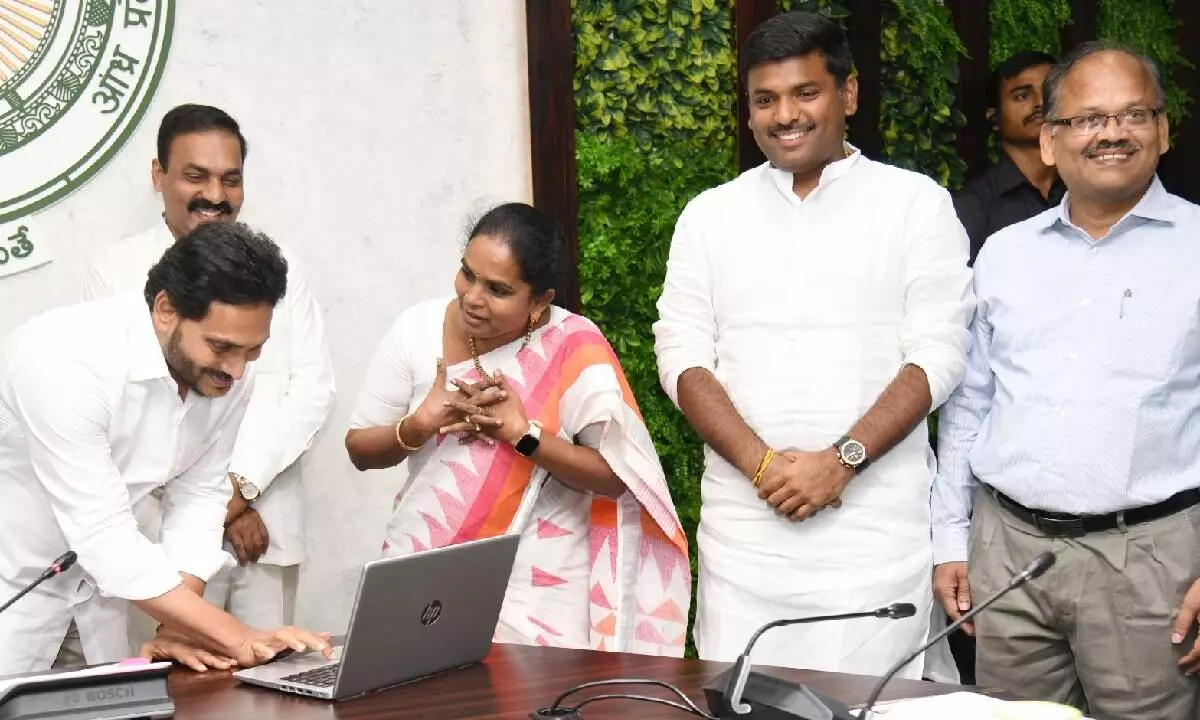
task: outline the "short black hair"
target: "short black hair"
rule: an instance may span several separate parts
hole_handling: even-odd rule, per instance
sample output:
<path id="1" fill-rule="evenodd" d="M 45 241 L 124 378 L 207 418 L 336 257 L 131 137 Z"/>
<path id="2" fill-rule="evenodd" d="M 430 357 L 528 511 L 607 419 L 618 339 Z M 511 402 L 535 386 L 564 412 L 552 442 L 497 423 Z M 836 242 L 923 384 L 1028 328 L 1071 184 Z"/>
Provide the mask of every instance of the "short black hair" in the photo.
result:
<path id="1" fill-rule="evenodd" d="M 159 163 L 165 170 L 168 166 L 170 147 L 174 140 L 182 135 L 218 130 L 227 132 L 235 136 L 239 144 L 243 163 L 247 155 L 247 144 L 238 124 L 227 112 L 213 106 L 194 104 L 184 104 L 171 109 L 161 120 L 157 138 L 157 155 Z"/>
<path id="2" fill-rule="evenodd" d="M 1052 68 L 1044 81 L 1043 90 L 1044 116 L 1048 119 L 1057 119 L 1057 114 L 1061 84 L 1077 64 L 1083 60 L 1094 55 L 1111 52 L 1125 54 L 1139 61 L 1150 75 L 1154 88 L 1156 97 L 1155 104 L 1157 108 L 1162 108 L 1166 102 L 1166 98 L 1159 69 L 1154 60 L 1144 53 L 1126 44 L 1113 41 L 1091 41 L 1082 44 L 1076 48 Z"/>
<path id="3" fill-rule="evenodd" d="M 235 306 L 276 305 L 286 293 L 288 265 L 279 248 L 271 239 L 241 223 L 208 222 L 200 225 L 170 246 L 149 272 L 144 289 L 144 298 L 151 309 L 159 292 L 164 291 L 178 314 L 186 320 L 200 320 L 207 316 L 213 301 Z"/>
<path id="4" fill-rule="evenodd" d="M 501 239 L 507 244 L 518 265 L 523 280 L 531 285 L 535 295 L 540 295 L 551 289 L 557 290 L 556 299 L 561 302 L 564 298 L 562 292 L 564 257 L 566 246 L 565 234 L 557 221 L 546 213 L 525 203 L 513 202 L 496 206 L 483 215 L 470 230 L 468 241 L 483 234 Z"/>
<path id="5" fill-rule="evenodd" d="M 1037 51 L 1021 51 L 1005 59 L 990 73 L 988 83 L 988 100 L 990 108 L 999 109 L 1000 105 L 1000 86 L 1003 81 L 1014 77 L 1027 69 L 1043 65 L 1055 66 L 1057 59 L 1048 53 Z"/>
<path id="6" fill-rule="evenodd" d="M 834 77 L 839 88 L 845 85 L 853 70 L 853 60 L 848 40 L 843 30 L 836 22 L 821 14 L 797 11 L 773 16 L 756 27 L 748 36 L 742 49 L 740 74 L 743 88 L 747 87 L 747 80 L 750 70 L 761 64 L 818 53 L 823 56 L 827 71 Z"/>

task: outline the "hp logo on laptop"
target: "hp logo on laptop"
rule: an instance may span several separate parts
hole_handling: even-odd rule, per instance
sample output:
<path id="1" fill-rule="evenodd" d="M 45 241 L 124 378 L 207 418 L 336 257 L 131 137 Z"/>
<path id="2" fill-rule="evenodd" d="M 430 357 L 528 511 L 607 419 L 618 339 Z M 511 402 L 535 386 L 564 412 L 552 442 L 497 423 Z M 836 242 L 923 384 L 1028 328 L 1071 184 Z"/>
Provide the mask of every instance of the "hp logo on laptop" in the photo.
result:
<path id="1" fill-rule="evenodd" d="M 420 621 L 423 626 L 430 626 L 437 622 L 440 617 L 442 609 L 442 603 L 436 600 L 426 605 L 421 614 Z"/>

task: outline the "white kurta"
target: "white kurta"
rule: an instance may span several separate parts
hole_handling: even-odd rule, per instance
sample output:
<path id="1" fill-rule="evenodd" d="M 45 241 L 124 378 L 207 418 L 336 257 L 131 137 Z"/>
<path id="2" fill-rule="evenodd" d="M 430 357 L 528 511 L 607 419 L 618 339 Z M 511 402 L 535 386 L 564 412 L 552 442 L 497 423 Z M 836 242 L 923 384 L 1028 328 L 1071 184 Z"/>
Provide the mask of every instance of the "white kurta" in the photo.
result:
<path id="1" fill-rule="evenodd" d="M 924 176 L 863 158 L 858 152 L 826 168 L 818 187 L 803 202 L 791 191 L 792 175 L 763 165 L 691 201 L 678 220 L 654 332 L 662 385 L 675 401 L 679 375 L 692 366 L 712 370 L 749 426 L 773 448 L 827 449 L 862 417 L 906 363 L 924 369 L 936 408 L 961 380 L 974 301 L 967 264 L 968 242 L 946 191 Z M 914 602 L 919 614 L 908 620 L 867 619 L 796 626 L 767 633 L 754 650 L 756 663 L 877 675 L 926 639 L 932 610 L 930 488 L 935 466 L 923 424 L 847 485 L 841 509 L 828 509 L 799 524 L 781 518 L 757 495 L 748 478 L 707 447 L 699 532 L 699 587 L 694 635 L 701 658 L 733 661 L 757 626 L 780 618 L 867 610 L 897 602 Z M 917 662 L 901 676 L 919 677 L 923 665 Z"/>
<path id="2" fill-rule="evenodd" d="M 237 430 L 249 401 L 254 376 L 253 365 L 223 398 L 206 399 L 191 393 L 181 402 L 176 383 L 171 379 L 144 299 L 128 295 L 103 301 L 70 306 L 45 313 L 20 326 L 5 343 L 0 360 L 0 598 L 10 598 L 67 549 L 78 553 L 78 565 L 41 585 L 0 615 L 0 675 L 49 669 L 74 617 L 88 663 L 117 661 L 127 656 L 126 601 L 157 597 L 181 584 L 180 571 L 206 580 L 233 560 L 221 548 L 224 515 L 232 490 L 225 475 Z M 165 484 L 162 544 L 153 544 L 139 532 L 130 506 Z"/>
<path id="3" fill-rule="evenodd" d="M 334 400 L 334 375 L 320 310 L 294 257 L 284 251 L 288 261 L 287 292 L 273 313 L 270 338 L 256 363 L 256 386 L 230 462 L 230 471 L 246 478 L 260 489 L 261 495 L 255 506 L 268 530 L 269 547 L 258 563 L 285 567 L 303 562 L 305 553 L 303 492 L 300 457 L 308 450 L 331 411 Z M 150 269 L 175 240 L 163 222 L 153 228 L 109 246 L 96 256 L 84 282 L 85 301 L 125 293 L 142 293 Z M 137 509 L 152 539 L 160 514 L 153 496 Z"/>

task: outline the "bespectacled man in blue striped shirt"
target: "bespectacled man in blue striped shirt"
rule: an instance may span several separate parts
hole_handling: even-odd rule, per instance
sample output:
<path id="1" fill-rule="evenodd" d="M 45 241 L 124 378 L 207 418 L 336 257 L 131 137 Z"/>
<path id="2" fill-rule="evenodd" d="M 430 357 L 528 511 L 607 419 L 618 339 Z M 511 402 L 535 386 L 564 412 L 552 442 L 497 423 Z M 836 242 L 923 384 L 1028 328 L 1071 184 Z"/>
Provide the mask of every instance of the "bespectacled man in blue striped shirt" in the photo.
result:
<path id="1" fill-rule="evenodd" d="M 1061 204 L 989 237 L 974 266 L 977 307 L 965 379 L 939 416 L 940 467 L 932 491 L 936 593 L 952 619 L 995 591 L 1040 551 L 1052 550 L 1058 561 L 1044 577 L 1010 594 L 976 618 L 977 681 L 1034 698 L 1073 704 L 1096 718 L 1200 718 L 1200 643 L 1196 639 L 1196 616 L 1200 601 L 1200 238 L 1200 207 L 1165 192 L 1156 175 L 1158 159 L 1168 149 L 1168 124 L 1158 70 L 1149 58 L 1122 46 L 1091 42 L 1053 68 L 1045 82 L 1045 122 L 1040 137 L 1042 158 L 1057 168 L 1068 190 Z"/>

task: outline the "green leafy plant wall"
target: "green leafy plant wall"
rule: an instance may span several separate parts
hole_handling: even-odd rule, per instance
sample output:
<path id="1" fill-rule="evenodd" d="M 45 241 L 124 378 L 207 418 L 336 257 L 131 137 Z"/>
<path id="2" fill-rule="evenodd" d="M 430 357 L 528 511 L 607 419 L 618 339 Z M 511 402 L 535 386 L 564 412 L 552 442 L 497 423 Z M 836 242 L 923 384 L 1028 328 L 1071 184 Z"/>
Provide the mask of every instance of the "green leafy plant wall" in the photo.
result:
<path id="1" fill-rule="evenodd" d="M 652 334 L 674 223 L 684 205 L 702 191 L 736 176 L 736 64 L 732 21 L 734 0 L 571 0 L 575 55 L 574 87 L 579 198 L 580 283 L 583 312 L 600 325 L 620 357 L 662 460 L 696 562 L 695 528 L 699 518 L 702 445 L 659 386 Z M 887 0 L 884 6 L 882 52 L 884 82 L 881 125 L 888 161 L 929 175 L 953 190 L 960 185 L 965 167 L 955 154 L 955 135 L 965 119 L 954 103 L 959 61 L 965 52 L 942 0 Z M 1057 52 L 1058 33 L 1068 14 L 1069 0 L 991 0 L 992 59 L 1026 46 Z M 1104 33 L 1143 46 L 1164 64 L 1165 73 L 1183 61 L 1171 39 L 1168 0 L 1102 0 Z M 780 9 L 818 11 L 844 22 L 849 13 L 850 0 L 780 0 Z M 1186 100 L 1178 90 L 1172 90 L 1172 104 Z"/>
<path id="2" fill-rule="evenodd" d="M 1186 90 L 1177 83 L 1174 76 L 1175 71 L 1183 66 L 1190 69 L 1191 65 L 1182 55 L 1174 37 L 1175 25 L 1172 15 L 1172 2 L 1194 2 L 1198 0 L 1100 0 L 1097 33 L 1101 38 L 1119 41 L 1136 47 L 1154 59 L 1160 70 L 1167 99 L 1167 116 L 1174 122 L 1178 122 L 1189 113 L 1192 99 Z"/>
<path id="3" fill-rule="evenodd" d="M 736 176 L 734 95 L 736 83 L 731 0 L 572 0 L 575 52 L 576 143 L 579 190 L 579 273 L 583 313 L 598 324 L 618 353 L 661 458 L 681 520 L 688 534 L 695 577 L 695 529 L 699 519 L 702 445 L 659 385 L 652 333 L 675 221 L 686 203 L 701 192 Z"/>
<path id="4" fill-rule="evenodd" d="M 1017 53 L 1025 51 L 1038 51 L 1048 53 L 1056 57 L 1061 54 L 1061 30 L 1070 21 L 1071 11 L 1069 0 L 1043 0 L 1037 3 L 1026 0 L 989 0 L 989 66 L 994 69 L 999 63 Z"/>

